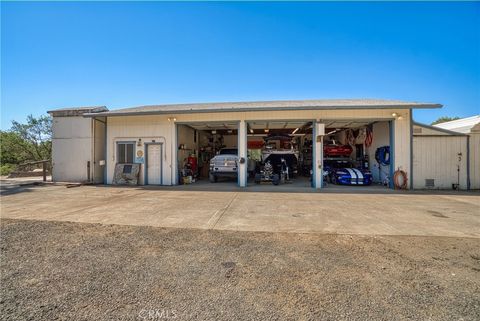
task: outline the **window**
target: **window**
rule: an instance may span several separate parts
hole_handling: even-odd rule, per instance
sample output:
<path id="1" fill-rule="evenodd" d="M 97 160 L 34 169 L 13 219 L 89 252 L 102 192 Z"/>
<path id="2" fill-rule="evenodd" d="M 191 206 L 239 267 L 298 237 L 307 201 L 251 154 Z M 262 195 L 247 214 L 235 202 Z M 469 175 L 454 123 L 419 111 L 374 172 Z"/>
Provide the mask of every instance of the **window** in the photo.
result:
<path id="1" fill-rule="evenodd" d="M 134 149 L 135 143 L 131 142 L 125 143 L 121 142 L 123 143 L 117 143 L 117 163 L 133 163 L 134 161 Z"/>

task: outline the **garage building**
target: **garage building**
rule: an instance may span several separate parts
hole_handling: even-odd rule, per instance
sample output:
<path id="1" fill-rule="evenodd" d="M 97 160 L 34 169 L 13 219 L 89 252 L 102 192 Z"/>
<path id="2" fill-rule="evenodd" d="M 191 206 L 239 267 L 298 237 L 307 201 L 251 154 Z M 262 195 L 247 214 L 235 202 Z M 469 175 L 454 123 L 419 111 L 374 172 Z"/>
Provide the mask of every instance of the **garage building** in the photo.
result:
<path id="1" fill-rule="evenodd" d="M 156 105 L 110 110 L 105 107 L 88 107 L 61 109 L 49 111 L 53 119 L 53 181 L 86 181 L 108 184 L 170 185 L 208 183 L 216 166 L 217 155 L 230 150 L 237 155 L 235 159 L 219 158 L 226 164 L 232 161 L 233 179 L 224 179 L 244 188 L 254 184 L 259 173 L 268 173 L 265 160 L 279 154 L 281 161 L 288 164 L 283 171 L 291 184 L 319 189 L 329 186 L 332 178 L 323 175 L 331 164 L 350 163 L 351 184 L 362 185 L 368 174 L 375 185 L 393 187 L 394 172 L 400 169 L 406 176 L 401 178 L 406 184 L 405 188 L 425 188 L 425 186 L 415 186 L 414 174 L 424 179 L 420 172 L 414 171 L 414 124 L 411 111 L 416 108 L 441 108 L 439 104 L 370 99 L 312 100 L 212 103 Z M 343 146 L 350 148 L 347 154 L 336 154 L 337 147 Z M 378 161 L 378 150 L 388 154 Z M 460 184 L 460 188 L 467 188 L 467 184 Z"/>

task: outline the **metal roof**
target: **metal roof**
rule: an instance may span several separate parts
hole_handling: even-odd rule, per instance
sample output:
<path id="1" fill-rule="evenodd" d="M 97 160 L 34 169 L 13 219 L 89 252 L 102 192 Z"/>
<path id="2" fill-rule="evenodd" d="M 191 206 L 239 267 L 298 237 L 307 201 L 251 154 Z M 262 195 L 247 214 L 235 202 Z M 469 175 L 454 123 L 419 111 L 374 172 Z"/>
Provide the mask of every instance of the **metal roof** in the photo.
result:
<path id="1" fill-rule="evenodd" d="M 470 133 L 472 128 L 476 125 L 480 123 L 480 115 L 477 115 L 469 117 L 460 119 L 446 122 L 433 125 L 433 126 L 444 129 L 461 133 Z"/>
<path id="2" fill-rule="evenodd" d="M 82 107 L 77 107 L 63 108 L 47 111 L 51 116 L 56 117 L 57 117 L 80 116 L 86 114 L 103 112 L 107 112 L 108 110 L 109 109 L 105 107 L 107 106 L 84 106 Z"/>
<path id="3" fill-rule="evenodd" d="M 435 131 L 447 134 L 453 136 L 468 136 L 463 133 L 458 132 L 442 128 L 437 127 L 433 125 L 430 125 L 421 123 L 414 121 L 413 124 L 414 125 L 426 128 Z M 414 136 L 416 136 L 415 134 L 414 132 Z"/>
<path id="4" fill-rule="evenodd" d="M 442 104 L 429 103 L 411 102 L 395 100 L 369 99 L 320 99 L 316 100 L 295 100 L 273 101 L 233 102 L 198 103 L 184 104 L 151 105 L 120 109 L 97 113 L 84 114 L 89 117 L 102 116 L 116 116 L 139 115 L 166 114 L 177 114 L 215 112 L 233 112 L 256 111 L 287 110 L 308 110 L 331 109 L 362 109 L 421 108 L 441 108 Z"/>

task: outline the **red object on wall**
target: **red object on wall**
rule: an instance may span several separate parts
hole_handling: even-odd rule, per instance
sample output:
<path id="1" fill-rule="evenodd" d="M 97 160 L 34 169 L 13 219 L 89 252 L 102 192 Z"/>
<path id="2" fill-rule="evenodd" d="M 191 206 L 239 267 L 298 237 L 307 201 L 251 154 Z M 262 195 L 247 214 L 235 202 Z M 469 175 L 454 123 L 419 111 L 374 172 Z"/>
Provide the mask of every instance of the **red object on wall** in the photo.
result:
<path id="1" fill-rule="evenodd" d="M 187 163 L 189 164 L 191 169 L 193 173 L 196 173 L 198 168 L 198 166 L 197 157 L 194 155 L 190 155 L 187 159 Z"/>
<path id="2" fill-rule="evenodd" d="M 263 141 L 248 141 L 247 144 L 247 148 L 250 149 L 261 149 L 263 147 L 264 143 Z"/>
<path id="3" fill-rule="evenodd" d="M 351 146 L 347 145 L 336 145 L 331 144 L 327 145 L 324 145 L 324 156 L 341 156 L 348 157 L 352 153 L 353 149 Z"/>

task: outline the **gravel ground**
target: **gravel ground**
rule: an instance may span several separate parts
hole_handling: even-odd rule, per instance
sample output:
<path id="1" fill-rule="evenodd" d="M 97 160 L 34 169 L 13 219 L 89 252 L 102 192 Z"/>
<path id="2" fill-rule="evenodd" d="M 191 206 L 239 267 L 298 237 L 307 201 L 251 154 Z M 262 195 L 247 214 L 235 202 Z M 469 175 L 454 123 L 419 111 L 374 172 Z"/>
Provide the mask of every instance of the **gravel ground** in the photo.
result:
<path id="1" fill-rule="evenodd" d="M 1 283 L 0 316 L 4 320 L 290 320 L 480 320 L 480 239 L 458 238 L 327 235 L 220 231 L 158 228 L 2 219 L 1 224 Z"/>

